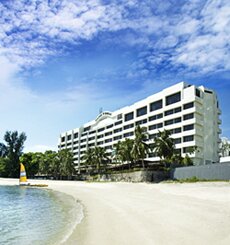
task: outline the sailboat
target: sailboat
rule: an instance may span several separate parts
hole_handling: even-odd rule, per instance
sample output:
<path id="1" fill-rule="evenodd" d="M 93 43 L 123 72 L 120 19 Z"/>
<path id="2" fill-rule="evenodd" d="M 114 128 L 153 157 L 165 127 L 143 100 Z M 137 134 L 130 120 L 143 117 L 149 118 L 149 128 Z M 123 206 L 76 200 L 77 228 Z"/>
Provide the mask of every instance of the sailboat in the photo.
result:
<path id="1" fill-rule="evenodd" d="M 21 162 L 20 164 L 20 174 L 19 185 L 24 185 L 22 186 L 29 185 L 30 185 L 28 181 L 27 180 L 25 168 L 23 164 Z"/>
<path id="2" fill-rule="evenodd" d="M 27 180 L 25 167 L 21 162 L 20 164 L 20 174 L 19 185 L 22 186 L 38 187 L 46 187 L 49 185 L 45 184 L 30 184 Z"/>

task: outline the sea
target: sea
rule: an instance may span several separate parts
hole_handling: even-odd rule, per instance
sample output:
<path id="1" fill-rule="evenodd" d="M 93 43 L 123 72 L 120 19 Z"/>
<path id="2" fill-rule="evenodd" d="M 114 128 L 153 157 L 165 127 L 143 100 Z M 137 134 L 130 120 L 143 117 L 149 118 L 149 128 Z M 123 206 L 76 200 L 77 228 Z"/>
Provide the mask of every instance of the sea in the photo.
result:
<path id="1" fill-rule="evenodd" d="M 0 186 L 0 245 L 54 245 L 63 244 L 68 238 L 76 227 L 81 221 L 83 217 L 83 212 L 82 205 L 71 196 L 58 192 L 46 189 L 17 186 Z"/>

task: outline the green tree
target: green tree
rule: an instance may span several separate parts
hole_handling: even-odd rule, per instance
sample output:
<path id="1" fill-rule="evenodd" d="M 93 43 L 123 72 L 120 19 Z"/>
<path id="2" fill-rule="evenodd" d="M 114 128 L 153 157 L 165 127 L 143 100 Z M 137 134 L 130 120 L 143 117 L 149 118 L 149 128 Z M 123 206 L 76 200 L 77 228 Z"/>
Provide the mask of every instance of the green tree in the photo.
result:
<path id="1" fill-rule="evenodd" d="M 0 176 L 3 177 L 7 177 L 6 166 L 8 165 L 9 159 L 7 158 L 0 157 Z"/>
<path id="2" fill-rule="evenodd" d="M 171 135 L 170 131 L 166 130 L 162 131 L 159 131 L 158 136 L 159 137 L 156 137 L 154 142 L 153 145 L 153 149 L 160 158 L 162 160 L 166 163 L 170 162 L 171 159 L 174 154 L 175 150 L 173 139 L 170 137 Z"/>
<path id="3" fill-rule="evenodd" d="M 94 149 L 92 148 L 88 148 L 88 149 L 85 153 L 83 157 L 83 163 L 85 166 L 87 170 L 87 171 L 91 172 L 90 171 L 94 165 L 95 164 Z"/>
<path id="4" fill-rule="evenodd" d="M 38 157 L 42 153 L 34 153 L 30 152 L 28 153 L 24 153 L 20 158 L 20 162 L 24 164 L 26 171 L 28 177 L 30 178 L 35 176 L 39 171 L 39 167 L 40 159 Z"/>
<path id="5" fill-rule="evenodd" d="M 134 130 L 135 137 L 133 143 L 133 147 L 131 152 L 132 156 L 135 161 L 141 160 L 142 164 L 142 167 L 145 168 L 144 159 L 146 156 L 150 151 L 150 147 L 146 142 L 148 138 L 147 128 L 145 127 L 140 127 L 139 125 L 135 128 L 135 132 Z"/>
<path id="6" fill-rule="evenodd" d="M 94 157 L 98 173 L 102 172 L 101 171 L 101 169 L 102 163 L 104 166 L 104 170 L 106 169 L 107 163 L 109 160 L 109 155 L 106 151 L 105 148 L 100 147 L 96 146 L 94 149 Z"/>
<path id="7" fill-rule="evenodd" d="M 27 137 L 26 137 L 25 133 L 21 133 L 20 135 L 17 131 L 12 132 L 7 130 L 4 136 L 4 139 L 6 143 L 6 147 L 7 157 L 9 161 L 8 162 L 6 166 L 6 173 L 8 177 L 14 177 L 14 178 L 19 176 L 19 158 L 22 154 L 24 143 Z"/>
<path id="8" fill-rule="evenodd" d="M 7 155 L 7 147 L 2 143 L 0 143 L 0 157 L 6 157 Z"/>
<path id="9" fill-rule="evenodd" d="M 54 170 L 52 168 L 52 164 L 53 166 L 52 162 L 57 153 L 54 151 L 49 150 L 44 153 L 43 154 L 40 160 L 39 169 L 39 173 L 43 174 L 41 175 L 45 175 L 47 176 L 51 175 L 51 172 L 52 174 Z"/>
<path id="10" fill-rule="evenodd" d="M 193 165 L 193 161 L 192 160 L 189 156 L 190 155 L 186 154 L 182 161 L 183 165 L 188 166 Z"/>
<path id="11" fill-rule="evenodd" d="M 117 158 L 122 162 L 127 162 L 129 163 L 129 167 L 130 169 L 130 164 L 133 163 L 134 159 L 132 153 L 133 146 L 134 144 L 134 140 L 126 138 L 124 141 L 119 141 L 117 145 L 116 144 L 116 148 Z"/>
<path id="12" fill-rule="evenodd" d="M 62 174 L 61 165 L 61 161 L 60 161 L 58 153 L 54 151 L 53 151 L 49 153 L 47 157 L 49 160 L 49 169 L 48 171 L 51 176 L 55 179 L 59 179 Z"/>
<path id="13" fill-rule="evenodd" d="M 58 157 L 58 161 L 60 165 L 60 172 L 62 176 L 67 176 L 69 180 L 71 177 L 75 172 L 75 167 L 73 157 L 73 153 L 71 152 L 67 149 L 62 149 L 64 150 L 60 150 L 57 155 Z"/>

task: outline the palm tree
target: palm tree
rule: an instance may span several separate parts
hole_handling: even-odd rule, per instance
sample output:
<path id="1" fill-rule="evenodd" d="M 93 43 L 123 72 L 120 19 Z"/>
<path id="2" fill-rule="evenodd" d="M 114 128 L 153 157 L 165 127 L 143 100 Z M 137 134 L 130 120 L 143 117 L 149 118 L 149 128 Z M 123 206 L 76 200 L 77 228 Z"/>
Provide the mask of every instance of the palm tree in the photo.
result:
<path id="1" fill-rule="evenodd" d="M 44 152 L 42 156 L 39 163 L 39 172 L 44 175 L 48 176 L 52 174 L 53 175 L 54 171 L 55 170 L 51 168 L 55 166 L 54 165 L 53 163 L 52 165 L 53 159 L 56 155 L 56 152 L 51 150 L 48 150 Z"/>
<path id="2" fill-rule="evenodd" d="M 93 148 L 89 148 L 85 153 L 83 157 L 84 164 L 87 169 L 88 170 L 91 165 L 92 167 L 95 163 L 94 150 Z"/>
<path id="3" fill-rule="evenodd" d="M 69 179 L 70 179 L 72 175 L 73 175 L 75 171 L 75 167 L 73 157 L 73 153 L 71 152 L 67 149 L 63 149 L 58 152 L 58 156 L 60 164 L 61 175 L 67 176 L 68 178 Z"/>
<path id="4" fill-rule="evenodd" d="M 175 150 L 175 148 L 173 140 L 170 136 L 171 135 L 170 131 L 166 130 L 162 131 L 159 131 L 158 136 L 155 140 L 153 144 L 153 148 L 156 153 L 161 159 L 162 160 L 166 161 L 166 162 L 170 160 L 174 154 Z"/>
<path id="5" fill-rule="evenodd" d="M 106 164 L 109 159 L 109 155 L 106 151 L 105 148 L 103 148 L 96 146 L 94 149 L 94 157 L 97 167 L 98 173 L 100 173 L 102 163 L 103 164 L 104 164 L 105 169 L 106 168 Z"/>
<path id="6" fill-rule="evenodd" d="M 141 127 L 138 125 L 135 129 L 134 134 L 135 132 L 135 137 L 133 142 L 133 146 L 131 152 L 132 155 L 135 161 L 141 160 L 143 168 L 145 168 L 144 159 L 149 152 L 150 148 L 146 141 L 148 138 L 147 128 L 145 127 Z"/>
<path id="7" fill-rule="evenodd" d="M 121 156 L 123 161 L 127 161 L 129 164 L 129 170 L 130 168 L 130 164 L 133 163 L 134 158 L 133 157 L 132 152 L 131 154 L 134 143 L 134 140 L 126 138 L 124 142 L 123 140 L 121 143 Z"/>

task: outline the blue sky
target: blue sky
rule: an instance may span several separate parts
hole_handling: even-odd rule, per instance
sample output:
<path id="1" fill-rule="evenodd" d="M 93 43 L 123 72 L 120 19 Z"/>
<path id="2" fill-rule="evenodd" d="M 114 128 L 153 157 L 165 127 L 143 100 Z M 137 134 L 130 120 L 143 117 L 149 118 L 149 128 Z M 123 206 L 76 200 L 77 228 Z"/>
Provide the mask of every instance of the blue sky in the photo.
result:
<path id="1" fill-rule="evenodd" d="M 94 119 L 101 108 L 112 111 L 135 102 L 178 82 L 183 81 L 198 85 L 203 85 L 216 91 L 218 95 L 222 112 L 222 135 L 230 139 L 230 113 L 229 107 L 230 81 L 230 43 L 230 2 L 226 0 L 205 1 L 195 0 L 190 1 L 152 0 L 116 0 L 112 1 L 104 0 L 52 0 L 8 1 L 0 0 L 0 100 L 1 104 L 0 137 L 3 138 L 5 130 L 16 130 L 26 132 L 28 138 L 25 145 L 25 151 L 43 151 L 47 149 L 56 149 L 58 137 L 61 132 L 75 128 L 86 122 Z"/>

